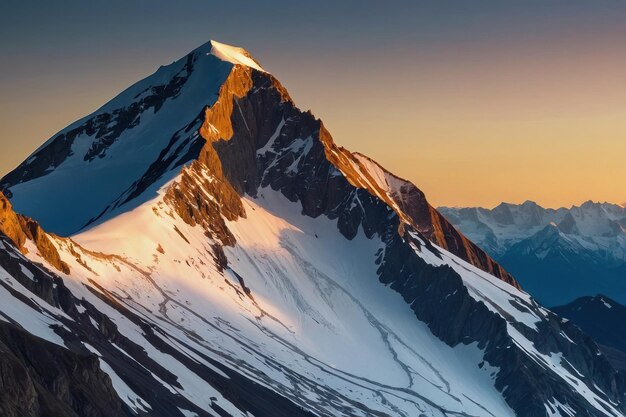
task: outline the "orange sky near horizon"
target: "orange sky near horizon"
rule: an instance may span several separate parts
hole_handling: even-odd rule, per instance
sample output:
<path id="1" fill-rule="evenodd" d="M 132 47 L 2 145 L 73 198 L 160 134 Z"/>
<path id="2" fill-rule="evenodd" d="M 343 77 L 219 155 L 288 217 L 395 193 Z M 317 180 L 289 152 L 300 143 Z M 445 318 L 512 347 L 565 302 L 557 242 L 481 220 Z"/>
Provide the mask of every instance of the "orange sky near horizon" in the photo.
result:
<path id="1" fill-rule="evenodd" d="M 505 19 L 483 34 L 479 19 L 472 26 L 450 29 L 442 35 L 434 25 L 425 40 L 394 33 L 397 44 L 365 32 L 332 44 L 320 34 L 320 39 L 289 40 L 282 32 L 266 34 L 263 39 L 216 26 L 214 31 L 202 29 L 184 38 L 163 40 L 138 36 L 138 40 L 126 39 L 125 50 L 115 38 L 101 38 L 97 48 L 87 48 L 81 43 L 66 39 L 46 45 L 43 58 L 40 50 L 14 50 L 15 59 L 9 60 L 0 74 L 3 93 L 0 98 L 0 176 L 27 157 L 41 143 L 73 121 L 93 111 L 124 88 L 211 38 L 243 46 L 283 83 L 301 109 L 310 109 L 323 120 L 338 144 L 370 156 L 396 174 L 412 181 L 425 192 L 433 205 L 476 206 L 492 207 L 503 201 L 518 203 L 531 199 L 546 207 L 570 206 L 588 200 L 626 203 L 626 28 L 626 6 L 621 16 L 618 12 L 577 15 L 561 21 L 536 22 L 511 20 L 510 29 Z"/>

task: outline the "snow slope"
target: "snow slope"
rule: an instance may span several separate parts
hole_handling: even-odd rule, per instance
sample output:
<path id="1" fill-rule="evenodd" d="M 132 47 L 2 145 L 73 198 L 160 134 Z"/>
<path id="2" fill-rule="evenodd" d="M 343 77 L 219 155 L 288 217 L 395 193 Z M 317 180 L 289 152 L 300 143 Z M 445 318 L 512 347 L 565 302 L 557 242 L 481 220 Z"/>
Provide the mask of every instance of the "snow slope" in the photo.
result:
<path id="1" fill-rule="evenodd" d="M 364 405 L 351 408 L 350 415 L 368 415 L 367 408 L 392 415 L 413 415 L 424 412 L 435 413 L 439 409 L 485 416 L 483 407 L 500 416 L 514 415 L 493 386 L 493 369 L 477 367 L 483 357 L 476 345 L 449 347 L 433 336 L 425 325 L 416 320 L 414 314 L 397 293 L 379 284 L 374 258 L 383 245 L 378 238 L 368 239 L 361 232 L 353 241 L 342 237 L 334 221 L 324 218 L 313 219 L 301 215 L 299 207 L 275 191 L 263 188 L 258 199 L 245 198 L 246 218 L 229 224 L 238 244 L 226 250 L 230 265 L 223 275 L 206 267 L 212 260 L 204 248 L 207 244 L 204 235 L 175 217 L 169 219 L 163 201 L 154 201 L 73 238 L 84 247 L 105 253 L 117 252 L 142 270 L 151 271 L 152 284 L 136 289 L 129 288 L 126 280 L 116 282 L 117 270 L 98 270 L 100 284 L 109 280 L 113 293 L 132 294 L 132 303 L 142 307 L 161 320 L 194 333 L 211 346 L 218 347 L 234 361 L 240 360 L 271 378 L 266 383 L 282 392 L 292 389 L 288 379 L 305 380 Z M 323 404 L 329 399 L 301 385 L 299 394 L 309 404 Z M 186 302 L 184 310 L 159 295 L 162 291 Z M 244 297 L 238 277 L 243 277 L 254 299 Z M 191 248 L 174 229 L 175 225 L 190 242 Z M 198 316 L 212 322 L 209 327 Z M 256 352 L 246 349 L 249 342 Z M 328 407 L 327 414 L 338 412 Z"/>

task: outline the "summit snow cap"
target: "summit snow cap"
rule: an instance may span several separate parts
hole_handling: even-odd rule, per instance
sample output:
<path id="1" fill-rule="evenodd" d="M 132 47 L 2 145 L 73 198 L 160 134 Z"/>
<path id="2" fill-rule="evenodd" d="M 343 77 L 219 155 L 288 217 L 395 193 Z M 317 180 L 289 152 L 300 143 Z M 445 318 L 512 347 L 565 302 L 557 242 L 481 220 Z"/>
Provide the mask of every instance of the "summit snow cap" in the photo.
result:
<path id="1" fill-rule="evenodd" d="M 236 64 L 247 66 L 263 72 L 266 72 L 246 50 L 242 48 L 221 43 L 214 40 L 210 40 L 211 49 L 209 54 L 213 55 L 222 60 Z"/>

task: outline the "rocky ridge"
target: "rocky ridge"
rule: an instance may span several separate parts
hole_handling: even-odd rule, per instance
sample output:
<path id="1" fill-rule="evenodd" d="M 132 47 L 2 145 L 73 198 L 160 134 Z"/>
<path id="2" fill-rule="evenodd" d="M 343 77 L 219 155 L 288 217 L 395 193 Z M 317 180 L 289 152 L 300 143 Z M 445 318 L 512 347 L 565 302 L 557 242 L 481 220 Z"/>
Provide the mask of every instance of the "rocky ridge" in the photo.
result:
<path id="1" fill-rule="evenodd" d="M 0 192 L 0 233 L 2 233 L 12 240 L 18 249 L 25 255 L 29 253 L 27 246 L 27 242 L 32 242 L 39 255 L 51 265 L 58 270 L 66 274 L 70 272 L 67 264 L 61 260 L 58 252 L 50 240 L 48 236 L 41 228 L 38 223 L 27 217 L 15 213 L 13 210 L 9 200 Z"/>

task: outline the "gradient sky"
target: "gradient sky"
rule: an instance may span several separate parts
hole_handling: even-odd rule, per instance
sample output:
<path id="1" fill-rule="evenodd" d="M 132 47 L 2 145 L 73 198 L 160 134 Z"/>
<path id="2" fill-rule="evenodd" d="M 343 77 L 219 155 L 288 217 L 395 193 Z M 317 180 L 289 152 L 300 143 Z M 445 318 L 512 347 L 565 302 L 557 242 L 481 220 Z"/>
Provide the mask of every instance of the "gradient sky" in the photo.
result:
<path id="1" fill-rule="evenodd" d="M 626 2 L 613 0 L 521 1 L 310 1 L 218 2 L 204 1 L 24 1 L 5 0 L 0 5 L 0 175 L 6 173 L 57 131 L 92 111 L 126 87 L 210 39 L 245 47 L 264 67 L 278 77 L 301 108 L 310 109 L 322 119 L 340 145 L 370 155 L 386 167 L 418 185 L 435 205 L 472 205 L 493 206 L 502 201 L 521 202 L 529 198 L 549 207 L 567 206 L 587 200 L 626 202 Z"/>

